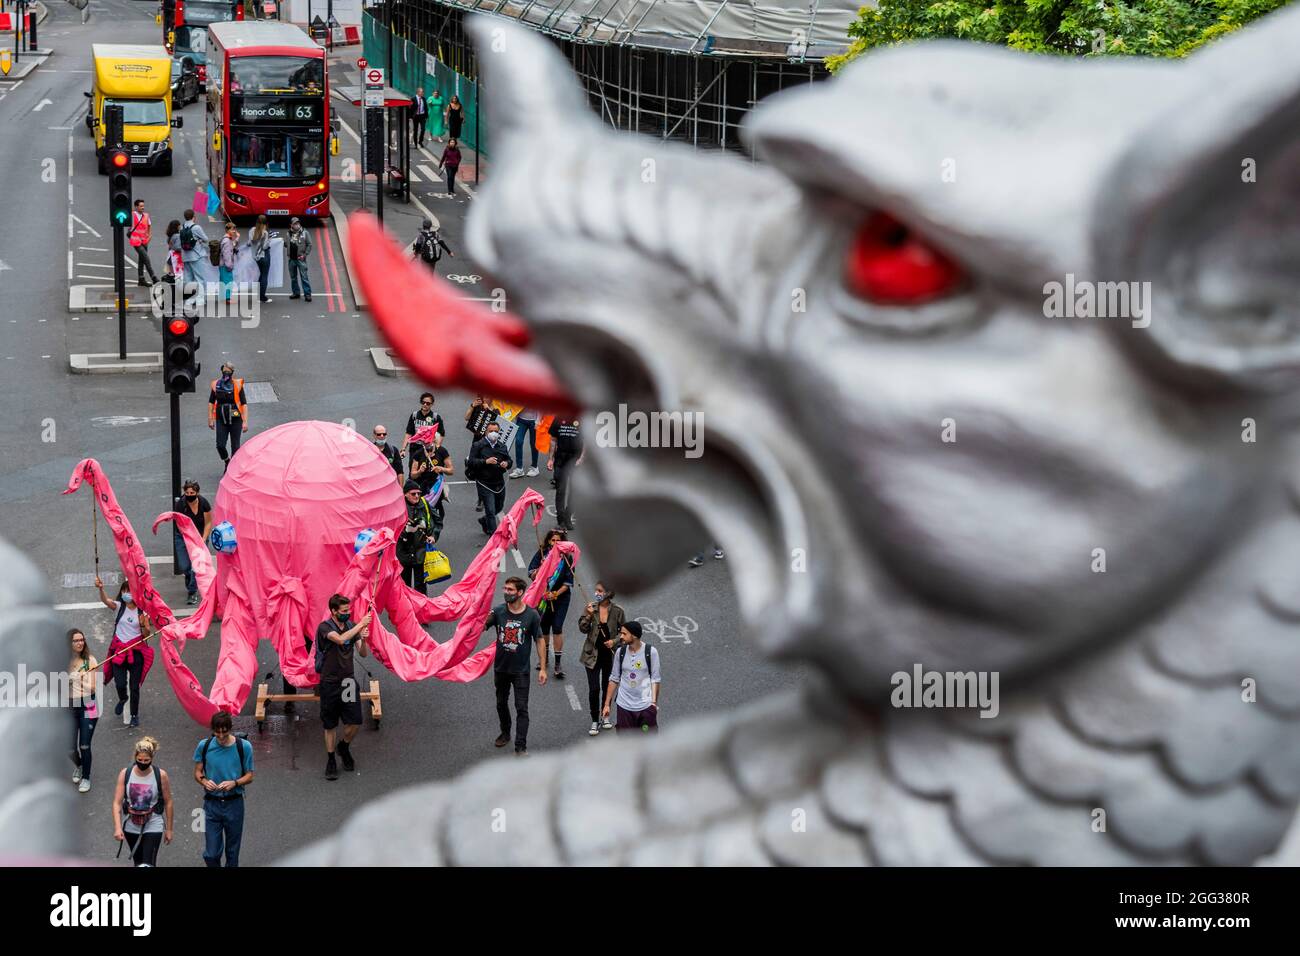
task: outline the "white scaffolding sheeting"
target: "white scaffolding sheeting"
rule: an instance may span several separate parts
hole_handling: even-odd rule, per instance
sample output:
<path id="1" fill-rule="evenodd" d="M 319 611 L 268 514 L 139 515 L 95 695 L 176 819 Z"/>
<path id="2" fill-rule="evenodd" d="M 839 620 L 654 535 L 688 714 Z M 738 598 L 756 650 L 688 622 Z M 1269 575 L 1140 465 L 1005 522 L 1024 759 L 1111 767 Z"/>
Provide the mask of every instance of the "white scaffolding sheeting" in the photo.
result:
<path id="1" fill-rule="evenodd" d="M 844 0 L 438 0 L 442 5 L 510 17 L 554 36 L 580 43 L 611 44 L 703 54 L 761 56 L 781 55 L 794 59 L 817 58 L 843 50 L 848 45 L 847 30 L 863 4 Z"/>

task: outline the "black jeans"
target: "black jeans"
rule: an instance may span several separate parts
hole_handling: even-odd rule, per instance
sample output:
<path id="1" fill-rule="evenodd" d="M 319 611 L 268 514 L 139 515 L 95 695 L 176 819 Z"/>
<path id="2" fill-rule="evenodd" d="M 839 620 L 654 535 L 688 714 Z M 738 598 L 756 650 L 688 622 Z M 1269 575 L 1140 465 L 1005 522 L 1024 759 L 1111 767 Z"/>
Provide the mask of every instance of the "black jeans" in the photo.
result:
<path id="1" fill-rule="evenodd" d="M 130 655 L 133 659 L 127 664 L 119 666 L 115 663 L 113 667 L 113 675 L 119 701 L 127 700 L 129 686 L 129 706 L 132 717 L 139 717 L 140 688 L 144 666 L 143 655 L 137 651 Z"/>
<path id="2" fill-rule="evenodd" d="M 562 528 L 568 528 L 572 517 L 572 506 L 570 489 L 572 474 L 577 459 L 569 459 L 564 461 L 556 460 L 554 467 L 556 486 L 555 503 L 557 522 Z"/>
<path id="3" fill-rule="evenodd" d="M 607 651 L 599 654 L 595 665 L 587 669 L 590 714 L 593 722 L 599 721 L 603 700 L 603 695 L 612 674 L 613 654 Z"/>
<path id="4" fill-rule="evenodd" d="M 496 672 L 494 676 L 496 692 L 496 698 L 501 734 L 509 738 L 511 731 L 511 717 L 508 701 L 511 686 L 514 690 L 517 730 L 515 738 L 515 751 L 525 750 L 529 725 L 528 703 L 530 688 L 530 674 L 526 672 L 518 674 Z"/>
<path id="5" fill-rule="evenodd" d="M 427 595 L 427 587 L 425 579 L 425 572 L 423 563 L 409 566 L 402 564 L 402 579 L 408 586 L 422 594 Z"/>
<path id="6" fill-rule="evenodd" d="M 503 510 L 505 494 L 504 484 L 499 491 L 490 489 L 480 482 L 476 482 L 479 498 L 483 505 L 483 516 L 479 519 L 481 527 L 489 535 L 495 532 L 498 523 L 497 516 Z"/>
<path id="7" fill-rule="evenodd" d="M 233 419 L 231 423 L 227 424 L 218 417 L 215 424 L 215 433 L 216 447 L 223 462 L 227 462 L 239 449 L 242 438 L 242 419 Z M 230 450 L 228 454 L 226 449 L 227 439 L 229 440 Z"/>
<path id="8" fill-rule="evenodd" d="M 71 754 L 74 765 L 81 768 L 83 777 L 87 780 L 91 778 L 92 761 L 91 742 L 99 718 L 87 718 L 84 705 L 76 704 L 71 708 L 74 724 L 74 746 Z"/>
<path id="9" fill-rule="evenodd" d="M 259 272 L 259 301 L 267 301 L 267 296 L 268 280 L 270 261 L 269 253 L 261 258 L 256 260 Z"/>
<path id="10" fill-rule="evenodd" d="M 135 247 L 137 253 L 138 263 L 138 278 L 139 282 L 144 282 L 146 271 L 152 282 L 158 281 L 149 257 L 147 244 L 143 244 Z"/>
<path id="11" fill-rule="evenodd" d="M 458 170 L 458 166 L 449 166 L 444 166 L 447 179 L 447 192 L 450 194 L 455 192 L 455 181 Z"/>
<path id="12" fill-rule="evenodd" d="M 152 833 L 133 833 L 125 830 L 124 836 L 135 867 L 155 867 L 158 853 L 164 834 L 160 832 Z"/>
<path id="13" fill-rule="evenodd" d="M 414 114 L 410 117 L 412 128 L 412 137 L 414 144 L 418 147 L 423 145 L 427 129 L 427 113 L 422 115 L 418 114 Z"/>

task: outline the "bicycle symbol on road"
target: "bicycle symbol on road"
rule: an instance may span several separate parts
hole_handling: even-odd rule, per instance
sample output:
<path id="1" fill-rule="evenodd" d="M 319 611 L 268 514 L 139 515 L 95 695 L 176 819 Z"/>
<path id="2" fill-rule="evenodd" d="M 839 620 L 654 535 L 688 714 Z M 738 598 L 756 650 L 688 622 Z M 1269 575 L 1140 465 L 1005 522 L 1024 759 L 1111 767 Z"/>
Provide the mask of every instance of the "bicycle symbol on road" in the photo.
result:
<path id="1" fill-rule="evenodd" d="M 481 276 L 469 274 L 449 274 L 446 278 L 451 281 L 461 284 L 476 284 L 481 280 Z"/>
<path id="2" fill-rule="evenodd" d="M 692 643 L 689 635 L 698 631 L 699 625 L 693 618 L 683 615 L 673 617 L 671 623 L 663 619 L 653 619 L 639 616 L 636 620 L 642 625 L 643 631 L 654 636 L 661 643 L 670 643 L 674 641 L 679 641 L 685 644 Z"/>

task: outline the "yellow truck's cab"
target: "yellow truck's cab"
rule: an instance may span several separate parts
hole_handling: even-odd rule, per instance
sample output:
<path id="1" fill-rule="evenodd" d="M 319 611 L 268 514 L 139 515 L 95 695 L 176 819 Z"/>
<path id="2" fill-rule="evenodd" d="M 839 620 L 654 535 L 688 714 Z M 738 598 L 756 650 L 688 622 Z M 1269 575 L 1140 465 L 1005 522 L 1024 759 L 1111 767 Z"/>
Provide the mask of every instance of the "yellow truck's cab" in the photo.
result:
<path id="1" fill-rule="evenodd" d="M 169 175 L 172 170 L 172 127 L 182 127 L 182 118 L 172 116 L 172 60 L 162 45 L 92 44 L 94 86 L 87 95 L 91 101 L 86 123 L 94 139 L 100 174 L 105 173 L 105 106 L 119 104 L 123 106 L 124 121 L 123 138 L 134 169 L 143 168 Z"/>

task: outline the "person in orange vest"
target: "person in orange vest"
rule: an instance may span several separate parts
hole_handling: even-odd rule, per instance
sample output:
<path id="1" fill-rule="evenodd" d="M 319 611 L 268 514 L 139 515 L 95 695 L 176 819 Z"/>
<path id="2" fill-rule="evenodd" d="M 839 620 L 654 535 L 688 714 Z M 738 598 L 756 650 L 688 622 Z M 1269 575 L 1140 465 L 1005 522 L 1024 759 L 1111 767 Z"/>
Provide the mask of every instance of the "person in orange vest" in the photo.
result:
<path id="1" fill-rule="evenodd" d="M 248 420 L 245 399 L 244 380 L 233 377 L 234 367 L 227 362 L 222 365 L 220 378 L 212 381 L 209 403 L 209 427 L 216 431 L 216 445 L 219 455 L 227 468 L 230 459 L 239 449 L 243 432 L 248 430 Z M 228 436 L 230 445 L 230 451 L 225 450 Z"/>
<path id="2" fill-rule="evenodd" d="M 138 286 L 149 286 L 158 281 L 148 254 L 148 246 L 151 239 L 152 223 L 151 218 L 145 210 L 145 203 L 143 199 L 135 199 L 132 219 L 132 225 L 129 235 L 130 243 L 137 253 L 138 261 Z M 149 278 L 147 282 L 145 277 L 147 271 Z"/>

